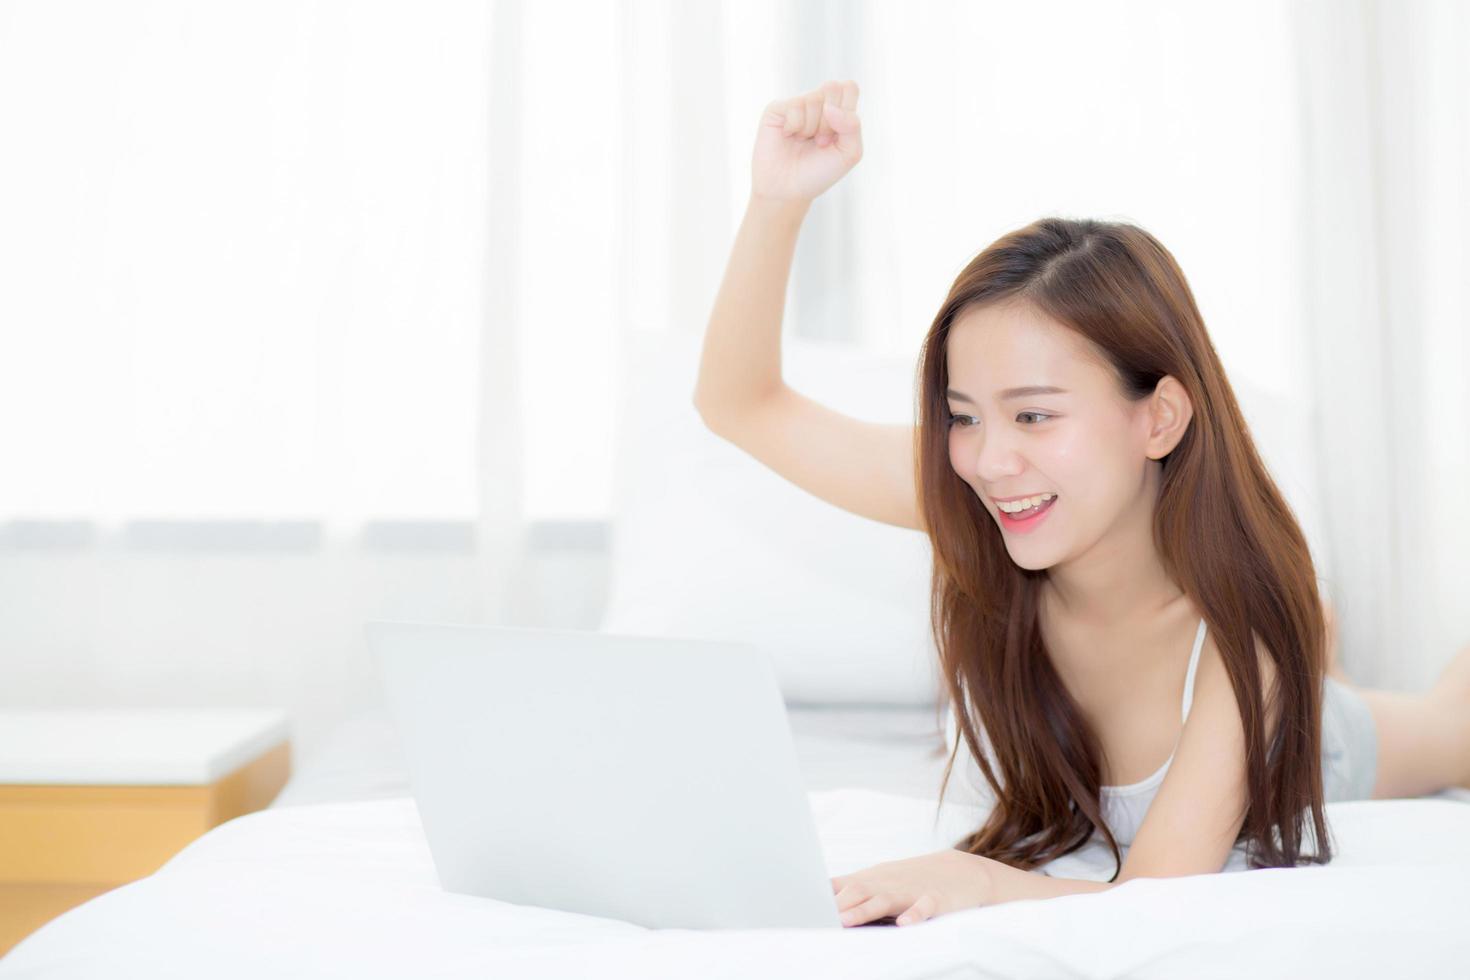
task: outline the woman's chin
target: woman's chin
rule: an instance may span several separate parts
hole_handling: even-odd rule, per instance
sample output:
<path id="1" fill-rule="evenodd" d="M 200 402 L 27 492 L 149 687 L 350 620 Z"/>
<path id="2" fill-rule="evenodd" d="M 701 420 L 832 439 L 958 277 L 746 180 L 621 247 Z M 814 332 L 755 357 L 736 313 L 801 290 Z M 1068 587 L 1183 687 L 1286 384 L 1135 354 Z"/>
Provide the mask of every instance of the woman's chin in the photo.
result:
<path id="1" fill-rule="evenodd" d="M 1014 564 L 1023 569 L 1030 571 L 1039 571 L 1047 569 L 1055 565 L 1057 561 L 1053 556 L 1036 553 L 1026 553 L 1026 549 L 1010 549 L 1009 553 Z"/>

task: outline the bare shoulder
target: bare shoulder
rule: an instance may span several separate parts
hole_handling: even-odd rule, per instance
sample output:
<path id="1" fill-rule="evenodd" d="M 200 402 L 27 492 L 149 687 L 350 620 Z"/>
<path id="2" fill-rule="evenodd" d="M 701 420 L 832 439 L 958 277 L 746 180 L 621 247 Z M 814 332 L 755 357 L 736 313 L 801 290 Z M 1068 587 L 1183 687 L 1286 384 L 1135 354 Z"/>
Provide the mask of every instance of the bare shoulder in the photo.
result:
<path id="1" fill-rule="evenodd" d="M 1214 699 L 1231 706 L 1231 710 L 1238 713 L 1234 693 L 1224 666 L 1223 658 L 1211 634 L 1202 649 L 1198 671 L 1196 699 L 1205 698 Z M 1279 714 L 1279 706 L 1276 701 L 1276 686 L 1278 670 L 1270 651 L 1259 636 L 1253 634 L 1263 704 L 1266 708 L 1266 736 L 1268 741 L 1274 733 Z"/>

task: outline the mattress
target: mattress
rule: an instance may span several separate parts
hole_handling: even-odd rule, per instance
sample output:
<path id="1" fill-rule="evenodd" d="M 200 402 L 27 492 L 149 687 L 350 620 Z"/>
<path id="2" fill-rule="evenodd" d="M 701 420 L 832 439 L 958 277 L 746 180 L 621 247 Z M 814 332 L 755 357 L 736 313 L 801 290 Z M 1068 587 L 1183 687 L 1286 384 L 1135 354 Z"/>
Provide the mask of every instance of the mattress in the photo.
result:
<path id="1" fill-rule="evenodd" d="M 387 717 L 369 712 L 348 722 L 301 766 L 271 807 L 216 826 L 154 874 L 99 896 L 48 923 L 0 960 L 0 980 L 103 976 L 113 978 L 404 977 L 630 978 L 745 977 L 943 978 L 1025 977 L 1355 977 L 1463 975 L 1470 958 L 1470 935 L 1463 922 L 1470 897 L 1470 795 L 1456 790 L 1424 799 L 1328 803 L 1337 856 L 1330 865 L 1129 881 L 1105 892 L 962 910 L 904 928 L 700 930 L 647 928 L 617 920 L 448 892 L 440 885 Z M 947 847 L 983 817 L 988 800 L 965 792 L 963 777 L 941 807 L 934 796 L 945 761 L 940 723 L 931 709 L 793 705 L 788 714 L 825 863 L 832 876 Z M 1054 873 L 1105 880 L 1112 872 L 1111 854 L 1087 847 L 1048 868 Z"/>
<path id="2" fill-rule="evenodd" d="M 1127 881 L 1110 891 L 963 910 L 903 928 L 697 930 L 647 928 L 611 919 L 451 893 L 440 888 L 411 797 L 281 806 L 236 818 L 197 839 L 157 873 L 98 897 L 50 922 L 0 960 L 0 980 L 104 976 L 120 980 L 212 977 L 216 980 L 342 976 L 371 980 L 417 976 L 444 978 L 804 978 L 839 976 L 849 980 L 1014 977 L 1065 978 L 1358 977 L 1462 975 L 1470 957 L 1464 910 L 1470 907 L 1470 805 L 1442 800 L 1359 801 L 1328 804 L 1340 851 L 1331 866 Z M 814 790 L 809 797 L 824 857 L 833 875 L 935 849 L 973 814 L 947 807 L 936 826 L 934 802 L 873 789 Z"/>

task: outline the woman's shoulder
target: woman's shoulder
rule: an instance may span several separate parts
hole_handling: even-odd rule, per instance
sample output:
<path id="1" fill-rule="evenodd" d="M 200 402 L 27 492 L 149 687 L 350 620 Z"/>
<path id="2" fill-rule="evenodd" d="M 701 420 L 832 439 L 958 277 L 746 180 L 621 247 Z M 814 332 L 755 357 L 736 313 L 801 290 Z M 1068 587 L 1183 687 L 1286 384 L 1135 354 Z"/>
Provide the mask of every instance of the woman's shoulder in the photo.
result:
<path id="1" fill-rule="evenodd" d="M 1203 698 L 1227 698 L 1234 704 L 1235 694 L 1224 664 L 1223 655 L 1212 632 L 1207 632 L 1198 663 L 1194 699 L 1198 701 Z M 1274 733 L 1278 711 L 1274 699 L 1278 670 L 1271 652 L 1259 635 L 1253 632 L 1253 637 L 1262 701 L 1267 706 L 1267 739 Z"/>

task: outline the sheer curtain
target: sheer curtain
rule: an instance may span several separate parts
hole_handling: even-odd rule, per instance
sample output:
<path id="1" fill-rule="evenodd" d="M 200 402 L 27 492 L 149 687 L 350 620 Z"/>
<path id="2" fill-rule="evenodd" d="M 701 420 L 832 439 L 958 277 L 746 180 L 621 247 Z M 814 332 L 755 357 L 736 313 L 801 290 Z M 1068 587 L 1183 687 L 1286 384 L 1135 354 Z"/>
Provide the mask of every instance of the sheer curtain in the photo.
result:
<path id="1" fill-rule="evenodd" d="M 487 27 L 485 11 L 469 4 L 420 10 L 384 5 L 270 3 L 212 7 L 147 0 L 137 3 L 7 3 L 0 33 L 0 103 L 7 149 L 0 156 L 0 260 L 6 355 L 0 362 L 0 451 L 10 464 L 0 486 L 0 515 L 36 518 L 80 517 L 109 525 L 138 520 L 313 520 L 346 529 L 374 519 L 467 520 L 476 513 L 476 371 L 486 288 Z"/>
<path id="2" fill-rule="evenodd" d="M 1302 317 L 1310 343 L 1310 368 L 1319 396 L 1317 465 L 1331 493 L 1326 500 L 1327 525 L 1333 548 L 1332 584 L 1342 619 L 1345 667 L 1361 683 L 1411 690 L 1427 689 L 1455 650 L 1470 639 L 1470 515 L 1464 506 L 1464 488 L 1470 484 L 1470 220 L 1470 11 L 1456 0 L 1354 1 L 1296 3 L 1292 16 L 1304 153 L 1301 177 L 1301 275 L 1307 287 Z"/>
<path id="3" fill-rule="evenodd" d="M 487 4 L 311 3 L 196 4 L 174 0 L 0 3 L 0 555 L 0 703 L 45 705 L 268 704 L 292 711 L 297 749 L 308 750 L 333 719 L 375 693 L 360 632 L 369 617 L 485 621 L 513 618 L 524 603 L 515 338 L 504 301 L 514 251 L 496 229 L 516 204 L 505 157 L 491 152 L 496 118 L 516 116 L 512 45 Z"/>

